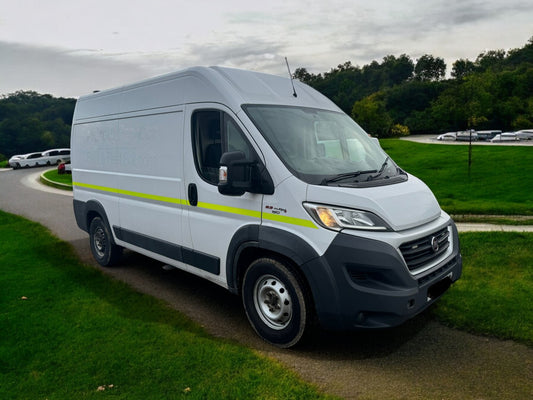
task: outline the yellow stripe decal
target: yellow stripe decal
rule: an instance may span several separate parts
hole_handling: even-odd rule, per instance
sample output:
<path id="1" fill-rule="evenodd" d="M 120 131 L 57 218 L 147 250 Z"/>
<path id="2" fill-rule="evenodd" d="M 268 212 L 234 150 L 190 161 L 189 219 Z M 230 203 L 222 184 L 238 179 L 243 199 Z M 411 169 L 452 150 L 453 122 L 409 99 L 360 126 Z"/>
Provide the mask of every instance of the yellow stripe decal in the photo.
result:
<path id="1" fill-rule="evenodd" d="M 119 189 L 111 188 L 95 185 L 77 182 L 73 182 L 73 186 L 77 186 L 101 191 L 120 194 L 135 197 L 153 200 L 175 204 L 187 205 L 188 203 L 186 200 L 163 196 L 153 195 L 143 193 L 139 192 L 130 191 Z"/>
<path id="2" fill-rule="evenodd" d="M 201 202 L 198 202 L 197 206 L 201 208 L 218 211 L 236 214 L 248 216 L 257 218 L 261 218 L 261 212 L 253 210 L 244 209 L 227 206 L 220 205 Z"/>
<path id="3" fill-rule="evenodd" d="M 129 196 L 175 204 L 186 205 L 190 205 L 188 200 L 149 194 L 113 188 L 78 182 L 73 182 L 73 186 L 96 190 L 106 192 L 120 194 Z M 242 215 L 261 219 L 261 212 L 259 211 L 244 209 L 233 207 L 201 202 L 198 202 L 197 207 L 210 210 Z M 303 219 L 285 216 L 275 214 L 263 213 L 262 217 L 268 220 L 315 229 L 319 229 L 312 221 Z"/>
<path id="4" fill-rule="evenodd" d="M 309 228 L 318 229 L 318 228 L 313 222 L 309 220 L 292 217 L 285 216 L 274 214 L 263 213 L 263 218 L 266 219 L 279 222 L 295 225 Z"/>

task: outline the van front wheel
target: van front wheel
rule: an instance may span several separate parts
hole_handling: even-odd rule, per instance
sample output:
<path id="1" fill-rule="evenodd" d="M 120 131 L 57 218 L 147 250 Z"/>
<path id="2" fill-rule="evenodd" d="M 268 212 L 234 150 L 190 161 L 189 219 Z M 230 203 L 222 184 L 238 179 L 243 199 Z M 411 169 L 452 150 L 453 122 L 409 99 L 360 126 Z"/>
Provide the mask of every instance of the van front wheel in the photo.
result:
<path id="1" fill-rule="evenodd" d="M 93 256 L 98 263 L 103 266 L 112 266 L 119 260 L 122 254 L 122 248 L 114 244 L 110 231 L 106 223 L 99 217 L 95 217 L 91 222 L 89 232 L 90 246 Z"/>
<path id="2" fill-rule="evenodd" d="M 284 264 L 276 260 L 268 258 L 262 258 L 253 262 L 245 273 L 242 291 L 242 296 L 245 310 L 248 318 L 255 331 L 266 341 L 279 347 L 286 348 L 293 346 L 302 338 L 309 319 L 309 311 L 305 290 L 298 277 Z"/>

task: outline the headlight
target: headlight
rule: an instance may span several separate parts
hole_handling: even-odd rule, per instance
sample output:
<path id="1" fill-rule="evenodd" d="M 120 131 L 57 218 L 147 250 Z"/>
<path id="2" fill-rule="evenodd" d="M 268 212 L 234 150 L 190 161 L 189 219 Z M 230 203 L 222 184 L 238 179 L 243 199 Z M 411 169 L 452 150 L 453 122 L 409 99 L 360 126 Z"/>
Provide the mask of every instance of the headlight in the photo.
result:
<path id="1" fill-rule="evenodd" d="M 316 222 L 326 228 L 338 231 L 342 229 L 354 229 L 365 230 L 384 231 L 391 230 L 389 226 L 378 216 L 370 212 L 360 210 L 343 208 L 331 206 L 309 203 L 304 203 L 303 205 Z"/>

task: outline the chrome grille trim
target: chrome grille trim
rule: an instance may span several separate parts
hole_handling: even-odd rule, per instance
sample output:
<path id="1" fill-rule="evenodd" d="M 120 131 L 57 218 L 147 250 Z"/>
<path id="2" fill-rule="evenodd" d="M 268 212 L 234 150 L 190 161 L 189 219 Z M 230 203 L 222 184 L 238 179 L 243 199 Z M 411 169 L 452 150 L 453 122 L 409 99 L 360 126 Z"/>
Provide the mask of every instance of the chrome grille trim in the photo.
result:
<path id="1" fill-rule="evenodd" d="M 451 245 L 450 240 L 451 239 L 449 227 L 445 227 L 428 235 L 402 244 L 399 249 L 408 268 L 411 273 L 420 272 L 433 266 L 440 257 L 447 252 Z"/>

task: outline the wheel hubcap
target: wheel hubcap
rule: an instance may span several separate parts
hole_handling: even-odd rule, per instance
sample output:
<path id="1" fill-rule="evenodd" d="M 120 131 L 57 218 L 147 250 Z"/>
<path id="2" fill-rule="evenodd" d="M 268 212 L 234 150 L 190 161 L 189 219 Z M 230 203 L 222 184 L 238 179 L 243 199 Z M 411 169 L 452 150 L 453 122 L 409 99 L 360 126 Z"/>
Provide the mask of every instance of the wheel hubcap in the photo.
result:
<path id="1" fill-rule="evenodd" d="M 278 279 L 271 275 L 266 275 L 257 280 L 254 290 L 254 305 L 261 319 L 271 328 L 276 330 L 280 330 L 286 327 L 289 323 L 292 317 L 292 302 L 288 292 L 284 284 Z"/>
<path id="2" fill-rule="evenodd" d="M 100 227 L 96 229 L 94 233 L 94 237 L 93 241 L 96 252 L 100 258 L 104 257 L 106 249 L 106 237 L 103 228 Z"/>

